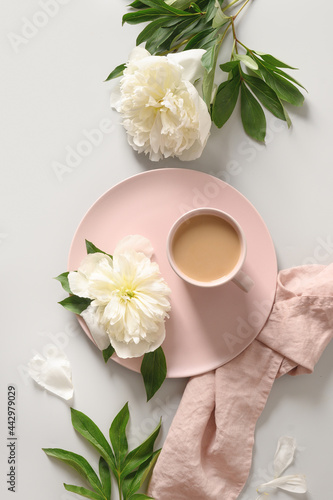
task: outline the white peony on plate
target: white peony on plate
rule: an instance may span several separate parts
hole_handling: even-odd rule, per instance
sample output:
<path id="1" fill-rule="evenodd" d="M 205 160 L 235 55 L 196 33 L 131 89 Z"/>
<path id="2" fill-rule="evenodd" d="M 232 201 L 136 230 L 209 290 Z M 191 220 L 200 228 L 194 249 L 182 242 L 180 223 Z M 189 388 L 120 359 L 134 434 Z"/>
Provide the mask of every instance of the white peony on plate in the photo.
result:
<path id="1" fill-rule="evenodd" d="M 154 248 L 153 260 L 158 263 L 162 274 L 171 289 L 171 307 L 170 317 L 166 322 L 166 338 L 163 345 L 168 367 L 168 377 L 177 378 L 193 376 L 215 369 L 231 360 L 240 353 L 253 341 L 264 325 L 272 307 L 275 295 L 277 274 L 277 264 L 274 246 L 267 227 L 258 212 L 244 196 L 228 184 L 208 174 L 192 170 L 167 168 L 145 172 L 129 178 L 111 188 L 95 202 L 80 222 L 73 239 L 69 254 L 68 270 L 76 270 L 86 254 L 85 238 L 111 255 L 118 241 L 128 234 L 141 234 L 150 240 Z M 255 283 L 249 293 L 242 292 L 233 282 L 213 289 L 201 289 L 185 283 L 171 269 L 166 253 L 166 241 L 169 230 L 175 220 L 183 213 L 199 206 L 215 207 L 230 213 L 242 226 L 246 236 L 248 248 L 244 271 L 252 277 Z M 111 359 L 132 370 L 140 372 L 141 358 L 121 359 L 114 355 Z M 86 334 L 91 338 L 89 330 L 80 316 L 79 321 Z"/>

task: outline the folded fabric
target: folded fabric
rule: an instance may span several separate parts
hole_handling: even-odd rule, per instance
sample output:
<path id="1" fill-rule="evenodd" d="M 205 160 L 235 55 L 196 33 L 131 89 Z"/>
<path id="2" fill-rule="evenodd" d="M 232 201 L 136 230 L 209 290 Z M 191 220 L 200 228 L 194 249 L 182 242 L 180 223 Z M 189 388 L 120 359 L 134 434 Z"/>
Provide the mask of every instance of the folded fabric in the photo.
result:
<path id="1" fill-rule="evenodd" d="M 294 375 L 311 372 L 333 335 L 333 264 L 328 266 L 310 265 L 284 270 L 279 273 L 275 300 L 270 316 L 261 332 L 245 351 L 226 364 L 211 372 L 190 379 L 154 469 L 149 488 L 149 495 L 158 500 L 233 500 L 238 497 L 248 477 L 252 459 L 255 425 L 265 405 L 274 380 L 287 373 Z"/>

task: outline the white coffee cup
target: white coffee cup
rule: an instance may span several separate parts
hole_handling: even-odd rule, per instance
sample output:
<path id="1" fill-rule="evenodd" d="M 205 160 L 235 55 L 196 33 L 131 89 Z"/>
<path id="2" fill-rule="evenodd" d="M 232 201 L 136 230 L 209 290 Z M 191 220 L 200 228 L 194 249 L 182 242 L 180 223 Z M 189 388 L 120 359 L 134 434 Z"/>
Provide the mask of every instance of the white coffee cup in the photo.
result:
<path id="1" fill-rule="evenodd" d="M 245 292 L 249 291 L 255 283 L 242 269 L 245 261 L 247 249 L 246 239 L 243 230 L 239 224 L 230 214 L 218 209 L 207 207 L 203 207 L 189 211 L 176 220 L 170 229 L 167 240 L 167 254 L 170 265 L 179 277 L 190 284 L 205 288 L 219 286 L 232 281 Z"/>

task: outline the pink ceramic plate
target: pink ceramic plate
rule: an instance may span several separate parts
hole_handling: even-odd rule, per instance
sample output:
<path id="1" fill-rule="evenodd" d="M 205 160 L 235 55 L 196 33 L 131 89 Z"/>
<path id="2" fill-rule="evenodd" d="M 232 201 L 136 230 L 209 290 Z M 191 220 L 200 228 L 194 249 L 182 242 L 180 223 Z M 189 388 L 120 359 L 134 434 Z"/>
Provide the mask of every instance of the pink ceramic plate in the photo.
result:
<path id="1" fill-rule="evenodd" d="M 76 270 L 86 254 L 85 238 L 111 255 L 118 241 L 128 234 L 141 234 L 151 241 L 155 251 L 153 258 L 159 264 L 161 272 L 172 291 L 170 317 L 166 323 L 166 339 L 163 345 L 168 367 L 168 377 L 188 377 L 212 370 L 234 358 L 250 344 L 262 328 L 269 314 L 274 300 L 277 274 L 277 265 L 274 247 L 266 226 L 258 212 L 244 196 L 223 181 L 202 172 L 178 168 L 153 170 L 136 175 L 116 185 L 99 198 L 83 218 L 74 236 L 69 255 L 68 270 Z M 254 279 L 255 284 L 249 293 L 242 292 L 233 282 L 214 289 L 201 289 L 185 283 L 174 272 L 169 265 L 166 253 L 166 241 L 169 230 L 174 221 L 183 213 L 199 206 L 209 206 L 218 208 L 230 213 L 242 226 L 246 236 L 248 248 L 244 271 Z M 140 371 L 141 358 L 123 360 L 114 356 L 115 361 L 135 371 Z M 79 318 L 80 324 L 89 336 L 89 332 L 83 320 Z"/>

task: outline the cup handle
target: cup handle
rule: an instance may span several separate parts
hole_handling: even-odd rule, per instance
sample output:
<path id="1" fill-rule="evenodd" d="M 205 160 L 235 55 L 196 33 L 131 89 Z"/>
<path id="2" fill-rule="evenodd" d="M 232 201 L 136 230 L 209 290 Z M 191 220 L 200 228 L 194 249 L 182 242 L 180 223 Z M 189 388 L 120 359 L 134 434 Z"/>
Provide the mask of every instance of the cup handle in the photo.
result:
<path id="1" fill-rule="evenodd" d="M 248 293 L 253 286 L 255 282 L 246 274 L 241 270 L 240 270 L 232 280 L 236 285 L 244 291 Z"/>

